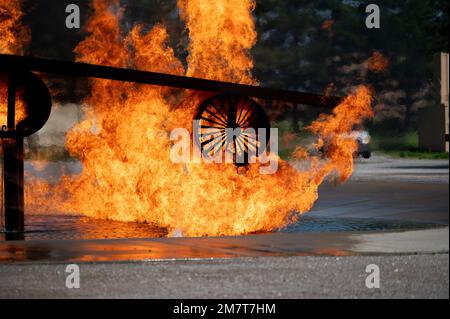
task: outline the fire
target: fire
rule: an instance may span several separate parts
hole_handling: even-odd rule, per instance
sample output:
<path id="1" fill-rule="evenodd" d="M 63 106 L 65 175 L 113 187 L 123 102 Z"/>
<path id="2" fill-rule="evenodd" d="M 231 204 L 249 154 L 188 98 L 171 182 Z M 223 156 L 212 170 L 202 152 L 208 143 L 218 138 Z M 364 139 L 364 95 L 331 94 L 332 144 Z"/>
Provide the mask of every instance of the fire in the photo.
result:
<path id="1" fill-rule="evenodd" d="M 375 73 L 380 73 L 384 72 L 388 69 L 389 65 L 389 60 L 379 51 L 374 51 L 374 52 L 371 57 L 367 60 L 369 70 Z"/>
<path id="2" fill-rule="evenodd" d="M 4 54 L 16 54 L 20 55 L 23 54 L 24 50 L 30 39 L 29 30 L 20 23 L 23 16 L 23 13 L 21 9 L 22 0 L 0 0 L 0 33 L 1 37 L 0 46 L 0 52 Z"/>
<path id="3" fill-rule="evenodd" d="M 5 74 L 0 74 L 0 95 L 2 98 L 0 101 L 0 127 L 7 125 L 7 98 L 6 100 L 8 89 L 7 91 L 8 83 L 7 78 Z M 21 97 L 22 94 L 20 90 L 16 93 L 15 114 L 15 124 L 17 124 L 26 118 L 27 114 L 26 113 L 26 108 L 24 103 Z"/>
<path id="4" fill-rule="evenodd" d="M 371 107 L 372 103 L 372 93 L 371 89 L 365 86 L 360 86 L 353 94 L 349 96 L 339 105 L 334 109 L 332 115 L 321 115 L 317 121 L 313 122 L 309 129 L 318 136 L 318 141 L 316 147 L 321 148 L 325 143 L 327 147 L 326 152 L 327 161 L 319 170 L 314 178 L 322 179 L 333 171 L 337 173 L 339 178 L 340 182 L 344 182 L 350 178 L 353 171 L 353 154 L 357 149 L 357 142 L 347 134 L 351 132 L 354 126 L 362 123 L 364 119 L 372 118 L 374 115 Z"/>
<path id="5" fill-rule="evenodd" d="M 11 54 L 22 55 L 26 46 L 30 39 L 30 34 L 28 29 L 21 24 L 23 13 L 21 9 L 22 0 L 0 0 L 0 53 L 5 54 Z M 25 106 L 19 97 L 21 95 L 17 93 L 15 120 L 16 124 L 23 120 L 26 116 Z M 7 125 L 7 104 L 6 99 L 0 99 L 0 126 Z M 7 97 L 7 79 L 4 74 L 0 74 L 0 97 Z"/>
<path id="6" fill-rule="evenodd" d="M 174 91 L 166 88 L 92 79 L 92 91 L 84 103 L 85 119 L 67 133 L 66 146 L 70 153 L 82 161 L 83 171 L 79 176 L 64 176 L 58 185 L 50 185 L 44 181 L 28 183 L 26 194 L 27 211 L 44 212 L 54 210 L 64 213 L 81 213 L 90 217 L 126 221 L 135 221 L 152 224 L 168 229 L 172 236 L 206 236 L 237 235 L 263 231 L 272 231 L 298 219 L 300 215 L 310 210 L 318 196 L 318 187 L 329 175 L 336 175 L 342 182 L 349 178 L 353 169 L 353 154 L 357 147 L 356 142 L 345 134 L 365 118 L 372 116 L 370 90 L 362 85 L 329 115 L 322 115 L 309 129 L 318 136 L 317 148 L 327 145 L 324 158 L 310 154 L 298 148 L 296 154 L 302 154 L 302 169 L 298 170 L 280 159 L 278 173 L 271 175 L 260 175 L 257 164 L 250 165 L 246 171 L 237 173 L 235 165 L 190 163 L 177 165 L 170 161 L 170 131 L 177 127 L 192 127 L 192 119 L 198 105 L 208 94 L 188 91 L 175 96 Z M 144 26 L 137 26 L 127 35 L 120 28 L 121 9 L 118 1 L 93 0 L 94 13 L 85 28 L 90 35 L 75 48 L 78 61 L 121 67 L 133 67 L 146 70 L 250 84 L 257 84 L 251 73 L 253 63 L 249 51 L 256 41 L 255 27 L 251 14 L 255 4 L 249 0 L 222 0 L 206 2 L 199 0 L 181 0 L 177 3 L 190 34 L 188 65 L 186 70 L 168 45 L 167 32 L 161 24 L 146 32 Z"/>
<path id="7" fill-rule="evenodd" d="M 333 29 L 335 25 L 336 21 L 331 19 L 326 19 L 322 24 L 321 28 L 326 31 L 327 31 L 330 36 L 334 35 L 333 34 Z"/>
<path id="8" fill-rule="evenodd" d="M 205 1 L 197 0 L 179 0 L 178 5 L 189 32 L 190 39 L 187 76 L 191 76 L 246 84 L 257 84 L 256 80 L 252 76 L 253 61 L 249 52 L 256 42 L 257 35 L 252 15 L 255 4 L 252 0 Z"/>

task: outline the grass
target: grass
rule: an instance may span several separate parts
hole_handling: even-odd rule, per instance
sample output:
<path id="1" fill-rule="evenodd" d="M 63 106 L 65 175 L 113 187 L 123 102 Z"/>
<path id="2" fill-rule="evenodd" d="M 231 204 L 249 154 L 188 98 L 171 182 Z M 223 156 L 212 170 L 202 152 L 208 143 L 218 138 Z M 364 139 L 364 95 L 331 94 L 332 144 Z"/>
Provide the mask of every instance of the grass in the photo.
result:
<path id="1" fill-rule="evenodd" d="M 390 156 L 403 158 L 420 159 L 438 160 L 441 159 L 449 159 L 449 153 L 443 152 L 435 152 L 413 151 L 380 151 L 383 153 Z"/>
<path id="2" fill-rule="evenodd" d="M 418 133 L 414 131 L 403 133 L 392 133 L 386 134 L 374 133 L 372 136 L 372 147 L 374 151 L 391 156 L 403 158 L 426 159 L 449 159 L 449 154 L 446 152 L 431 152 L 420 150 Z"/>
<path id="3" fill-rule="evenodd" d="M 293 152 L 298 145 L 306 146 L 312 142 L 312 137 L 311 133 L 307 132 L 306 130 L 302 130 L 298 133 L 294 133 L 292 126 L 290 121 L 282 121 L 271 124 L 273 128 L 278 128 L 278 153 L 281 158 L 285 160 L 289 160 Z M 299 123 L 299 126 L 302 127 L 304 123 Z"/>
<path id="4" fill-rule="evenodd" d="M 384 132 L 386 133 L 373 132 L 371 144 L 373 151 L 379 153 L 394 157 L 402 158 L 421 159 L 428 159 L 432 160 L 443 159 L 449 159 L 449 154 L 446 152 L 428 152 L 419 149 L 419 139 L 417 131 L 410 131 L 404 133 Z M 282 121 L 274 123 L 273 127 L 277 127 L 279 130 L 279 154 L 281 158 L 288 160 L 297 145 L 301 145 L 306 146 L 311 143 L 312 139 L 310 134 L 304 130 L 300 133 L 293 136 L 287 144 L 283 137 L 287 134 L 293 134 L 292 126 L 290 121 Z"/>
<path id="5" fill-rule="evenodd" d="M 390 132 L 386 133 L 373 132 L 371 144 L 373 151 L 395 157 L 403 158 L 426 159 L 449 159 L 449 154 L 445 152 L 426 152 L 419 149 L 418 140 L 418 133 L 414 131 L 403 133 L 394 133 Z M 298 145 L 306 146 L 310 145 L 313 140 L 312 135 L 303 129 L 299 134 L 294 134 L 292 128 L 290 121 L 281 121 L 271 125 L 279 129 L 279 154 L 281 158 L 288 160 L 295 149 Z M 59 161 L 64 161 L 75 160 L 68 153 L 64 147 L 56 146 L 41 147 L 34 151 L 26 150 L 25 157 L 28 160 Z M 299 123 L 301 127 L 303 123 Z"/>
<path id="6" fill-rule="evenodd" d="M 395 133 L 391 132 L 385 133 L 372 133 L 372 138 L 371 142 L 373 150 L 386 151 L 418 151 L 419 147 L 418 138 L 417 132 L 411 131 L 412 132 L 400 133 Z"/>

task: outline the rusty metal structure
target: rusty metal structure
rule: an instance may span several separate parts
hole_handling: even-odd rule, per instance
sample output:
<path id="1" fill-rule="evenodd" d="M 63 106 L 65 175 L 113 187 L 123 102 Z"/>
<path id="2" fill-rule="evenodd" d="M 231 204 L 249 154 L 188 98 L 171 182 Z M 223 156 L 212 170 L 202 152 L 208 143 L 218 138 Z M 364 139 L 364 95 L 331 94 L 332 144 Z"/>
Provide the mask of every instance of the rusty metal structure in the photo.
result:
<path id="1" fill-rule="evenodd" d="M 3 146 L 3 164 L 5 224 L 6 232 L 12 234 L 24 234 L 24 161 L 23 138 L 37 132 L 48 120 L 51 110 L 51 97 L 46 85 L 37 77 L 40 73 L 52 75 L 95 78 L 162 86 L 217 93 L 218 95 L 202 103 L 195 118 L 200 124 L 199 130 L 211 128 L 220 131 L 226 127 L 237 128 L 244 126 L 255 128 L 270 128 L 270 122 L 262 107 L 251 98 L 279 101 L 329 108 L 336 106 L 341 100 L 340 98 L 301 92 L 282 90 L 174 75 L 73 62 L 51 60 L 39 58 L 0 54 L 0 73 L 7 75 L 8 90 L 5 98 L 7 102 L 7 125 L 1 128 L 0 136 Z M 19 95 L 24 102 L 27 117 L 16 124 L 16 100 Z M 225 147 L 225 140 L 215 137 L 199 143 L 202 148 L 208 149 L 216 145 Z M 243 135 L 241 140 L 234 140 L 234 148 L 240 148 L 245 154 L 253 141 Z"/>

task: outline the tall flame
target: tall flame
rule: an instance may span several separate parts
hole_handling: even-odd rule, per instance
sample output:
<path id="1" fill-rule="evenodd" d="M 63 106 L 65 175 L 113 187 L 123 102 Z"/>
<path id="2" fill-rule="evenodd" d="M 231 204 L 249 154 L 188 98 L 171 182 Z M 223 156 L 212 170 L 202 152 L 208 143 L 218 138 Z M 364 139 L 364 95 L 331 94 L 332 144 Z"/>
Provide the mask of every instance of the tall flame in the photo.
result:
<path id="1" fill-rule="evenodd" d="M 295 154 L 303 154 L 303 169 L 298 170 L 281 160 L 278 172 L 273 175 L 260 175 L 257 164 L 251 165 L 245 173 L 238 174 L 234 165 L 204 164 L 175 164 L 171 162 L 169 131 L 176 127 L 189 127 L 197 106 L 206 95 L 193 92 L 184 92 L 180 102 L 173 98 L 173 91 L 165 88 L 102 80 L 92 80 L 92 93 L 84 102 L 86 118 L 67 133 L 66 145 L 70 153 L 82 160 L 83 170 L 79 176 L 65 176 L 58 185 L 50 185 L 42 181 L 33 183 L 26 192 L 27 211 L 44 211 L 79 212 L 91 217 L 117 220 L 146 222 L 166 228 L 173 234 L 180 232 L 186 236 L 234 235 L 273 230 L 295 220 L 310 209 L 318 197 L 318 187 L 328 175 L 337 174 L 341 182 L 348 179 L 353 170 L 353 154 L 358 144 L 346 134 L 366 117 L 372 117 L 371 92 L 365 87 L 360 87 L 329 115 L 324 115 L 309 128 L 318 136 L 317 149 L 327 142 L 326 159 L 311 155 L 299 148 Z M 250 84 L 257 84 L 251 73 L 253 64 L 249 51 L 256 41 L 256 33 L 251 13 L 255 2 L 248 0 L 219 0 L 215 1 L 179 0 L 178 5 L 190 34 L 188 65 L 186 71 L 168 44 L 167 30 L 160 24 L 145 34 L 143 26 L 137 26 L 126 36 L 120 29 L 121 10 L 118 1 L 93 0 L 94 13 L 85 30 L 91 34 L 75 48 L 78 61 L 121 67 L 135 67 L 140 69 Z"/>
<path id="2" fill-rule="evenodd" d="M 11 54 L 22 55 L 30 40 L 30 31 L 22 23 L 23 13 L 21 9 L 22 0 L 0 0 L 0 54 Z M 23 102 L 17 98 L 15 118 L 15 122 L 17 123 L 23 120 L 26 116 L 25 108 Z M 6 125 L 7 121 L 7 106 L 6 99 L 0 99 L 0 125 Z M 7 79 L 5 74 L 0 74 L 0 97 L 7 97 Z"/>
<path id="3" fill-rule="evenodd" d="M 248 51 L 255 45 L 257 36 L 252 15 L 255 4 L 253 0 L 205 1 L 197 0 L 178 0 L 178 6 L 181 12 L 181 17 L 186 21 L 186 25 L 189 32 L 190 39 L 187 75 L 197 77 L 246 84 L 257 84 L 252 75 L 253 61 Z"/>
<path id="4" fill-rule="evenodd" d="M 30 39 L 30 34 L 28 29 L 21 24 L 23 13 L 21 9 L 22 0 L 0 0 L 0 33 L 1 37 L 0 46 L 0 53 L 7 54 L 15 54 L 22 55 Z"/>

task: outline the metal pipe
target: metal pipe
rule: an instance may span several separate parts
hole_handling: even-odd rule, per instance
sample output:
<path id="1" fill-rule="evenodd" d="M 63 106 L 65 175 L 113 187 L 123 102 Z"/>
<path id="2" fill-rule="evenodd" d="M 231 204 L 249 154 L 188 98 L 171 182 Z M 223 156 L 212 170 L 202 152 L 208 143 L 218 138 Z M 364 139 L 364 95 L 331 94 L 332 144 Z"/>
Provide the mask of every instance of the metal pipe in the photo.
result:
<path id="1" fill-rule="evenodd" d="M 5 231 L 8 233 L 24 233 L 24 158 L 23 137 L 3 139 L 3 170 L 5 221 Z M 16 83 L 14 76 L 10 75 L 8 79 L 8 103 L 7 107 L 8 111 L 7 120 L 7 124 L 8 130 L 15 130 L 15 105 Z"/>
<path id="2" fill-rule="evenodd" d="M 7 129 L 13 131 L 15 128 L 15 97 L 17 88 L 16 85 L 16 81 L 15 77 L 13 73 L 11 73 L 8 77 L 8 82 L 7 103 Z"/>
<path id="3" fill-rule="evenodd" d="M 274 89 L 256 86 L 239 84 L 181 76 L 159 73 L 127 69 L 73 62 L 51 60 L 38 58 L 9 55 L 0 54 L 0 70 L 14 71 L 21 70 L 41 72 L 51 74 L 98 78 L 171 87 L 188 89 L 226 94 L 238 94 L 246 96 L 268 100 L 274 100 L 328 108 L 337 106 L 342 98 L 299 92 Z"/>
<path id="4" fill-rule="evenodd" d="M 4 140 L 3 146 L 4 174 L 4 195 L 5 217 L 5 231 L 14 233 L 23 232 L 24 230 L 24 159 L 23 138 L 11 139 Z"/>

